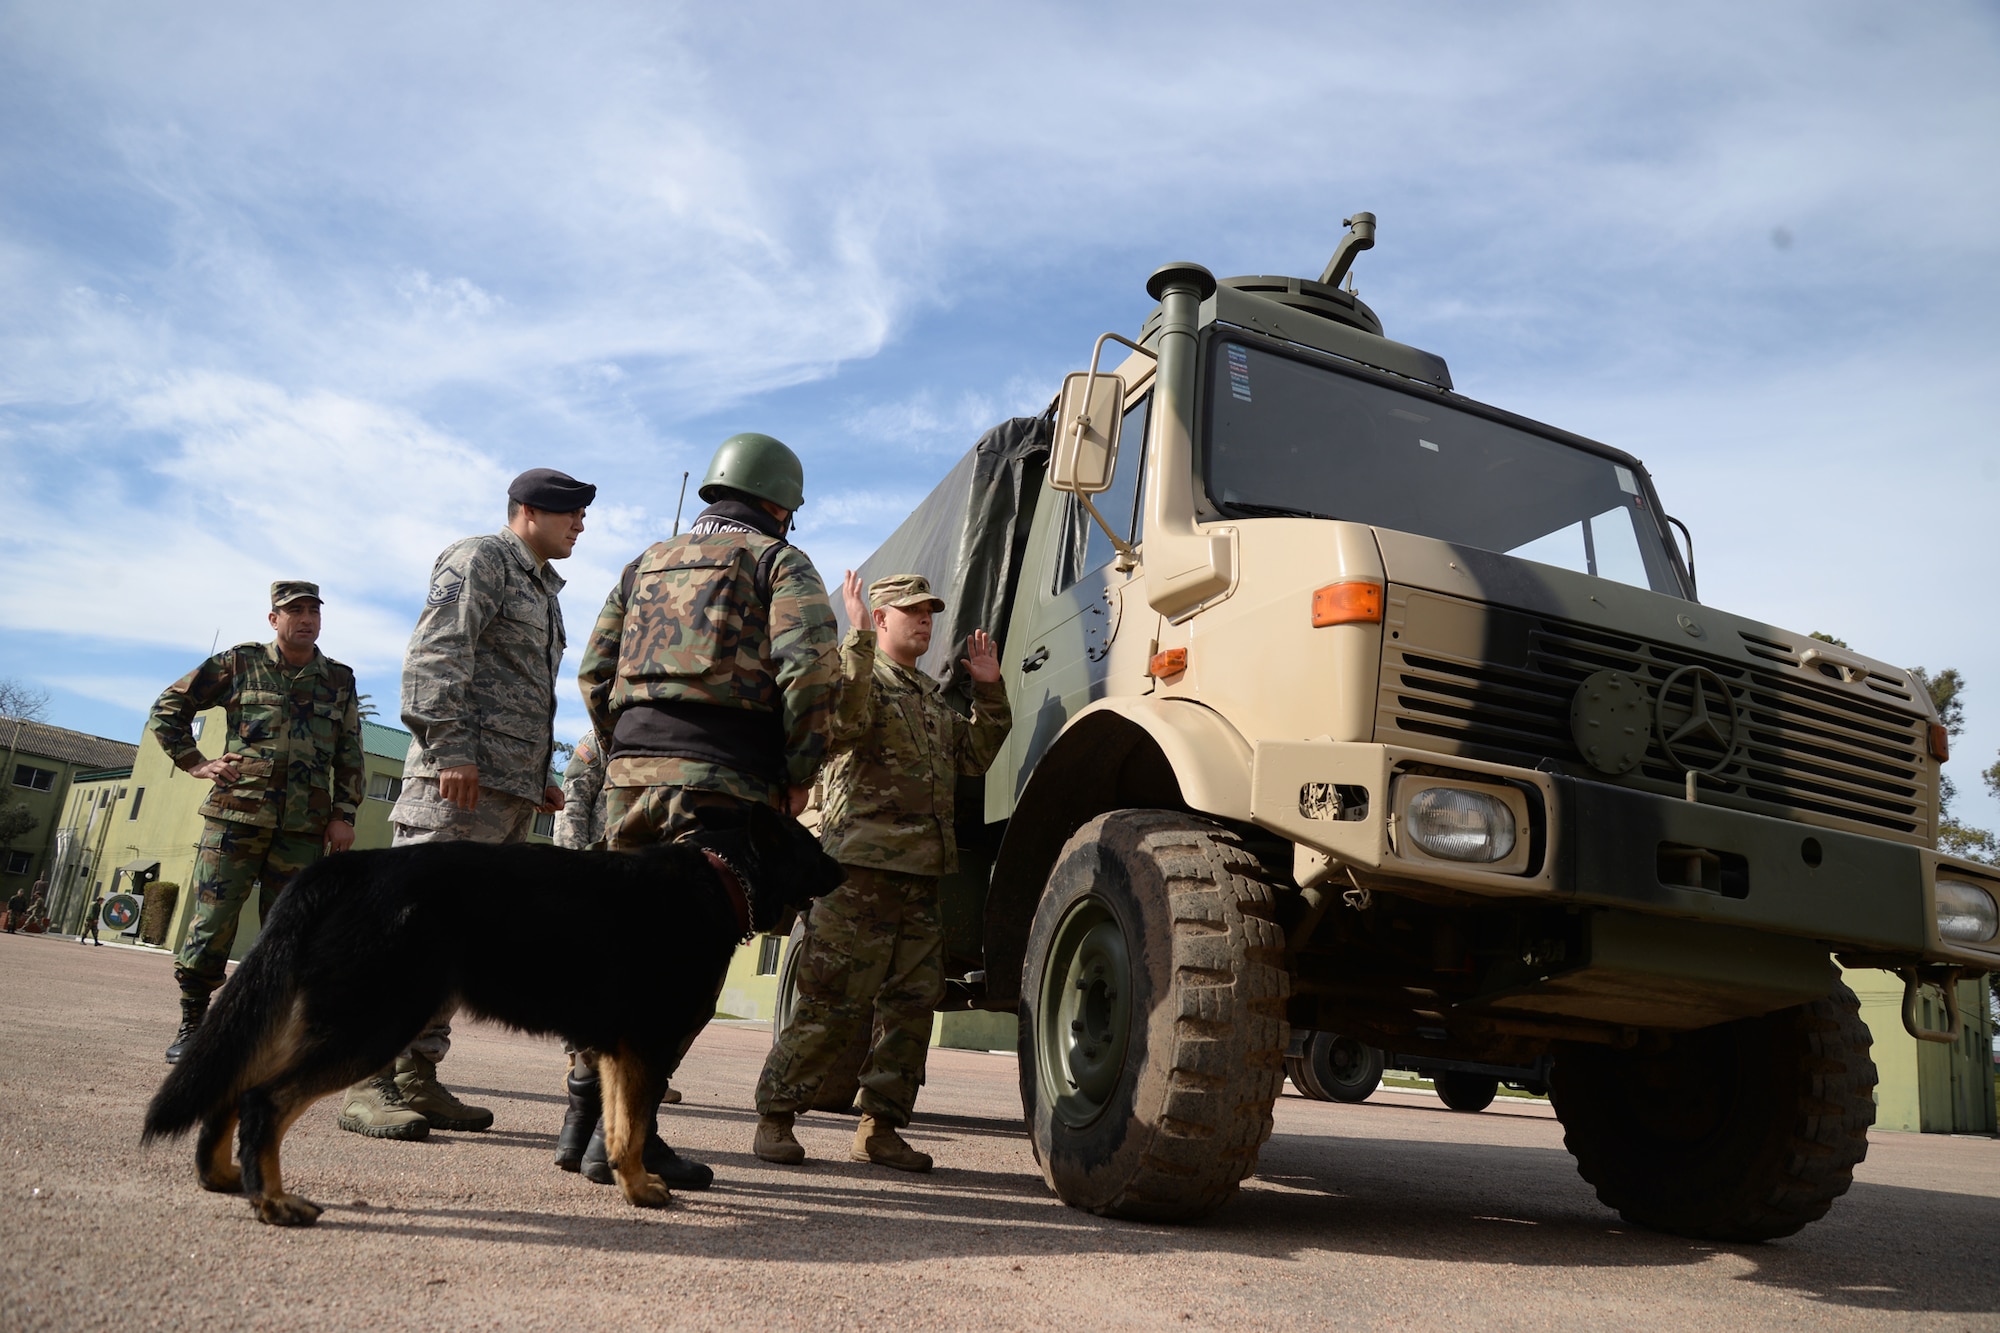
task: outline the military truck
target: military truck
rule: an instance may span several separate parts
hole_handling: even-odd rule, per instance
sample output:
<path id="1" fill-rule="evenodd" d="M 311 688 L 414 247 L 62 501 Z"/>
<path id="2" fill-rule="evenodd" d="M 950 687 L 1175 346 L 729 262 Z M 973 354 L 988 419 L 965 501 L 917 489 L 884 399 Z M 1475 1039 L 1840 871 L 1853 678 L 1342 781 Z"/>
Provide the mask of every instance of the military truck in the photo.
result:
<path id="1" fill-rule="evenodd" d="M 954 1007 L 1017 1013 L 1021 1098 L 1036 1158 L 1061 1199 L 1095 1213 L 1168 1222 L 1198 1218 L 1233 1196 L 1269 1134 L 1292 1033 L 1330 1033 L 1425 1058 L 1518 1068 L 1552 1059 L 1552 1098 L 1580 1172 L 1628 1221 L 1684 1235 L 1738 1241 L 1785 1236 L 1825 1213 L 1865 1154 L 1875 1078 L 1868 1033 L 1832 962 L 1900 971 L 1913 1034 L 1945 1041 L 1917 1015 L 1919 989 L 2000 967 L 2000 874 L 1934 850 L 1945 733 L 1921 684 L 1889 663 L 1700 603 L 1691 533 L 1665 512 L 1644 464 L 1625 452 L 1457 394 L 1441 357 L 1395 341 L 1342 277 L 1376 235 L 1373 216 L 1357 214 L 1320 278 L 1216 277 L 1194 262 L 1160 267 L 1136 338 L 1106 332 L 1045 414 L 990 431 L 863 568 L 926 573 L 951 604 L 926 665 L 962 694 L 958 647 L 975 625 L 998 634 L 1017 725 L 993 771 L 959 791 L 965 872 L 945 887 Z"/>

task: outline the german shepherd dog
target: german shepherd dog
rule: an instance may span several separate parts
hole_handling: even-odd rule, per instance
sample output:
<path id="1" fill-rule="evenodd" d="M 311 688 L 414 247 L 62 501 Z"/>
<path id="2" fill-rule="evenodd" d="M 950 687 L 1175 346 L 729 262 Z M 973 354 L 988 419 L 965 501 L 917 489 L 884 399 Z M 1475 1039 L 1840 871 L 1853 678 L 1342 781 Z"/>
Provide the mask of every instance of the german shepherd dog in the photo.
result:
<path id="1" fill-rule="evenodd" d="M 199 1123 L 195 1169 L 204 1189 L 247 1195 L 259 1220 L 276 1225 L 311 1225 L 322 1209 L 282 1187 L 281 1137 L 312 1103 L 383 1068 L 450 999 L 475 1015 L 598 1051 L 608 1157 L 628 1202 L 649 1208 L 666 1204 L 668 1188 L 643 1166 L 642 1154 L 673 1058 L 708 1017 L 735 944 L 837 887 L 845 874 L 799 823 L 773 810 L 752 806 L 742 827 L 706 829 L 684 841 L 630 852 L 582 852 L 548 846 L 435 843 L 335 855 L 304 870 L 277 901 L 259 938 L 149 1105 L 142 1141 L 180 1136 Z M 231 1160 L 231 1135 L 240 1129 L 239 1165 Z"/>

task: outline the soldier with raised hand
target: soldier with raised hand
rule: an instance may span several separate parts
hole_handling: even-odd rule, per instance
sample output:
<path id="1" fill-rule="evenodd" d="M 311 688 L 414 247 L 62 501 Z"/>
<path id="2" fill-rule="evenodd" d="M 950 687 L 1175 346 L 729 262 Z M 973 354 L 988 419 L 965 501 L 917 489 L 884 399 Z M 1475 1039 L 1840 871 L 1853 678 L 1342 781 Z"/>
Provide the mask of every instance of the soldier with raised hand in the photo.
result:
<path id="1" fill-rule="evenodd" d="M 214 784 L 202 807 L 203 829 L 193 869 L 195 905 L 191 924 L 176 956 L 175 978 L 181 994 L 182 1022 L 164 1057 L 174 1064 L 206 1014 L 213 991 L 222 985 L 243 905 L 254 887 L 261 884 L 260 912 L 266 916 L 291 878 L 326 852 L 347 851 L 354 839 L 354 818 L 365 788 L 356 683 L 351 669 L 318 651 L 323 606 L 317 584 L 289 580 L 272 583 L 269 621 L 276 635 L 272 643 L 244 642 L 214 655 L 162 692 L 151 711 L 147 728 L 177 768 Z M 219 705 L 225 710 L 224 753 L 206 760 L 197 746 L 193 725 L 199 713 Z"/>
<path id="2" fill-rule="evenodd" d="M 718 447 L 698 493 L 707 506 L 684 535 L 652 545 L 626 568 L 599 615 L 579 669 L 579 682 L 593 725 L 607 752 L 607 846 L 619 850 L 683 838 L 703 828 L 740 826 L 751 804 L 769 805 L 796 815 L 803 809 L 826 748 L 825 728 L 836 688 L 835 623 L 821 580 L 807 556 L 785 539 L 792 515 L 804 501 L 803 469 L 795 453 L 773 437 L 746 432 Z M 713 1177 L 708 1167 L 676 1157 L 654 1129 L 644 1148 L 645 1167 L 673 1187 L 704 1188 Z M 583 1173 L 597 1183 L 611 1183 L 601 1127 L 586 1151 Z"/>
<path id="3" fill-rule="evenodd" d="M 507 525 L 496 533 L 463 539 L 446 548 L 434 564 L 428 594 L 405 655 L 401 718 L 412 733 L 402 793 L 390 812 L 394 846 L 431 841 L 523 842 L 529 837 L 536 814 L 562 809 L 562 790 L 549 782 L 558 673 L 566 642 L 558 595 L 565 582 L 550 563 L 571 555 L 597 488 L 553 469 L 536 468 L 517 476 L 508 488 Z M 447 1008 L 387 1068 L 348 1089 L 337 1121 L 341 1128 L 377 1138 L 422 1139 L 431 1128 L 476 1132 L 491 1127 L 492 1111 L 463 1103 L 437 1080 L 437 1065 L 449 1051 L 451 1010 Z"/>
<path id="4" fill-rule="evenodd" d="M 806 1157 L 793 1131 L 796 1113 L 809 1108 L 833 1063 L 871 1022 L 874 1039 L 859 1079 L 861 1113 L 850 1157 L 904 1170 L 927 1171 L 933 1160 L 901 1139 L 923 1080 L 934 1010 L 944 995 L 944 942 L 937 901 L 939 879 L 957 868 L 954 816 L 957 778 L 984 773 L 997 756 L 1012 724 L 995 643 L 983 629 L 969 635 L 963 662 L 973 683 L 970 719 L 948 706 L 939 685 L 916 667 L 931 643 L 933 615 L 945 606 L 921 575 L 903 574 L 874 581 L 863 604 L 859 578 L 849 570 L 842 591 L 851 629 L 842 646 L 840 699 L 830 728 L 830 758 L 821 779 L 823 845 L 847 870 L 846 883 L 811 908 L 797 969 L 797 1005 L 767 1058 L 755 1095 L 759 1117 L 752 1150 L 763 1160 L 794 1165 Z"/>

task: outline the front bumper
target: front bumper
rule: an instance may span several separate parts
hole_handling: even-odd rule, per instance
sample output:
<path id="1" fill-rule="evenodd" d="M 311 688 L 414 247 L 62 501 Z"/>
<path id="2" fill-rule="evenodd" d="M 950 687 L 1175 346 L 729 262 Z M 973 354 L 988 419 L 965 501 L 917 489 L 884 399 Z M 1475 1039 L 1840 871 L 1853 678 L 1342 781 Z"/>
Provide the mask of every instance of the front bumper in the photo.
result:
<path id="1" fill-rule="evenodd" d="M 1253 753 L 1251 820 L 1295 844 L 1295 876 L 1305 888 L 1348 866 L 1382 878 L 1494 897 L 1525 896 L 1824 941 L 1832 949 L 1896 960 L 2000 971 L 2000 941 L 1978 946 L 1944 942 L 1936 934 L 1934 897 L 1938 871 L 1973 880 L 2000 896 L 2000 872 L 1911 845 L 1526 769 L 1374 743 L 1260 742 Z M 1530 823 L 1521 833 L 1534 854 L 1512 872 L 1431 861 L 1399 838 L 1388 797 L 1398 776 L 1444 771 L 1505 789 Z M 1331 815 L 1326 800 L 1308 798 L 1329 788 L 1348 794 L 1340 813 Z M 1365 812 L 1357 816 L 1355 797 L 1366 793 Z"/>

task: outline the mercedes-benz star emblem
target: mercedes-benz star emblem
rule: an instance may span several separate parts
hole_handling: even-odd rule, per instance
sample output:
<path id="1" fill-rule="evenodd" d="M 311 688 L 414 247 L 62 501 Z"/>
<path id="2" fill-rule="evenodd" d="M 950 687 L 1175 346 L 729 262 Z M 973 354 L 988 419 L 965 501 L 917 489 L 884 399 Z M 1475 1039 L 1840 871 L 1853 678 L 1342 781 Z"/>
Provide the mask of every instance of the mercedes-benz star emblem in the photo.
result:
<path id="1" fill-rule="evenodd" d="M 1690 665 L 1674 671 L 1661 685 L 1655 710 L 1661 745 L 1668 759 L 1686 772 L 1714 776 L 1724 771 L 1734 758 L 1741 727 L 1740 710 L 1725 680 L 1708 668 Z M 1682 750 L 1698 753 L 1713 746 L 1720 756 L 1706 766 L 1689 762 Z M 1677 688 L 1686 690 L 1685 698 L 1674 698 Z"/>

